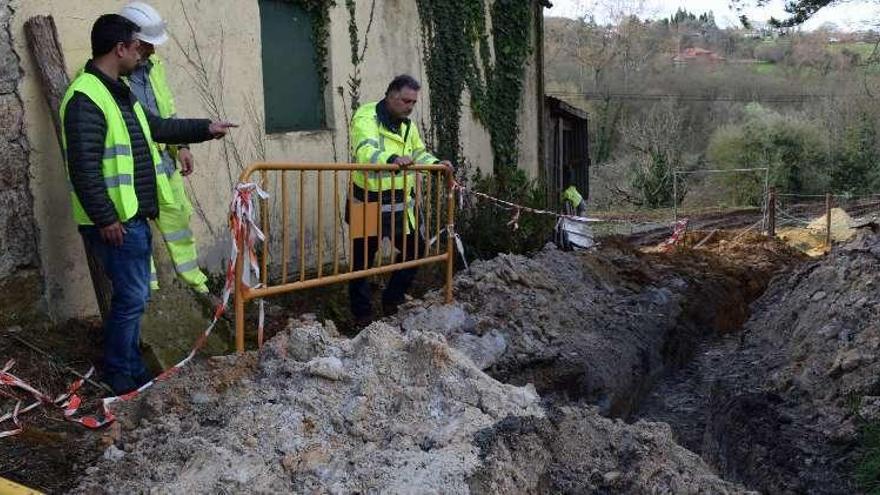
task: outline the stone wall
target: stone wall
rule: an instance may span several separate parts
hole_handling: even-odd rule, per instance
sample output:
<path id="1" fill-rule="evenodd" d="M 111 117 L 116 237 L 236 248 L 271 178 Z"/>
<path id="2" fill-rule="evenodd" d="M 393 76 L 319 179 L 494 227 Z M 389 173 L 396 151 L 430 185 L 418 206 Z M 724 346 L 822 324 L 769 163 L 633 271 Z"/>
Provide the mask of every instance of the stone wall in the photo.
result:
<path id="1" fill-rule="evenodd" d="M 29 148 L 24 125 L 24 109 L 18 91 L 18 84 L 23 74 L 19 65 L 19 57 L 13 48 L 10 26 L 13 10 L 9 0 L 0 0 L 0 325 L 16 321 L 22 314 L 33 311 L 40 295 L 39 259 L 37 245 L 37 230 L 33 212 L 33 200 L 29 185 L 28 158 Z"/>

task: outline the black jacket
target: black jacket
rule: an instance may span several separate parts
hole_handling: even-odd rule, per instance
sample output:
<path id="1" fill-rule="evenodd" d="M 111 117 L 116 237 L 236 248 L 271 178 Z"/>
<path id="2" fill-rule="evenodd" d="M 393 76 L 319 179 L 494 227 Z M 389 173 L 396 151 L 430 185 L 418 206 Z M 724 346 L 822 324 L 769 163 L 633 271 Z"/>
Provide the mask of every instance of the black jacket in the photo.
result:
<path id="1" fill-rule="evenodd" d="M 106 226 L 120 220 L 107 192 L 102 173 L 102 164 L 107 126 L 103 113 L 91 99 L 77 92 L 68 103 L 63 124 L 67 142 L 67 161 L 71 183 L 86 213 L 97 227 Z M 89 61 L 85 67 L 85 71 L 98 77 L 110 91 L 121 110 L 130 136 L 134 161 L 134 183 L 139 205 L 137 216 L 145 218 L 156 218 L 159 214 L 154 165 L 150 149 L 134 113 L 135 98 L 127 85 L 119 80 L 112 80 Z M 202 142 L 212 138 L 208 130 L 210 121 L 206 119 L 163 119 L 145 110 L 152 137 L 157 143 L 180 144 Z"/>

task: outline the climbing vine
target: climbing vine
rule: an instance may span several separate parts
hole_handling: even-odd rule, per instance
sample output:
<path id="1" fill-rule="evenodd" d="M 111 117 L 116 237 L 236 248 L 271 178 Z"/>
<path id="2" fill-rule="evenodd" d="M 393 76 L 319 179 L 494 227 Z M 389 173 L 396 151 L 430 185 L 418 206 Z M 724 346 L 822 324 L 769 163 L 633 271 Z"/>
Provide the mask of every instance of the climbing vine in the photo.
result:
<path id="1" fill-rule="evenodd" d="M 353 68 L 352 72 L 349 76 L 347 83 L 351 104 L 351 111 L 355 112 L 360 105 L 360 90 L 362 81 L 360 69 L 361 65 L 364 60 L 368 46 L 369 33 L 373 23 L 376 4 L 376 0 L 372 0 L 368 23 L 364 35 L 363 44 L 361 45 L 359 39 L 359 30 L 356 21 L 356 5 L 355 0 L 346 0 L 346 5 L 349 15 L 349 38 L 351 53 L 351 60 Z"/>
<path id="2" fill-rule="evenodd" d="M 329 55 L 329 48 L 328 44 L 330 33 L 330 9 L 336 6 L 335 0 L 282 0 L 298 6 L 311 15 L 312 19 L 312 36 L 315 52 L 315 65 L 318 69 L 322 94 L 329 81 L 328 69 Z"/>
<path id="3" fill-rule="evenodd" d="M 471 109 L 475 117 L 489 131 L 494 157 L 493 172 L 502 181 L 517 169 L 519 125 L 518 116 L 521 102 L 526 61 L 531 52 L 531 26 L 533 2 L 521 0 L 493 0 L 491 8 L 491 47 L 487 27 L 487 15 L 486 0 L 417 0 L 420 17 L 427 76 L 431 91 L 431 121 L 441 155 L 460 161 L 460 138 L 461 94 L 466 87 L 471 95 Z"/>

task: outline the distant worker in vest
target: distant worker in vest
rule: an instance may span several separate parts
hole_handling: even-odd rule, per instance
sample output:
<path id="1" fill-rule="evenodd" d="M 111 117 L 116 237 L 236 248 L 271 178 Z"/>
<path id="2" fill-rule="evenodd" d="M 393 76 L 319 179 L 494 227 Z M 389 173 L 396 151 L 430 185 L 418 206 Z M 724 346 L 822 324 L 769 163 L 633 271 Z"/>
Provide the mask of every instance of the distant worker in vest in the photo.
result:
<path id="1" fill-rule="evenodd" d="M 171 204 L 160 204 L 160 213 L 155 223 L 161 233 L 178 277 L 198 293 L 208 295 L 207 278 L 198 265 L 197 247 L 190 225 L 192 206 L 186 193 L 182 177 L 188 176 L 193 172 L 194 158 L 187 144 L 169 146 L 157 143 L 162 161 L 161 168 L 167 176 L 173 197 Z M 164 44 L 168 39 L 165 22 L 154 8 L 143 2 L 130 2 L 120 11 L 120 15 L 137 24 L 140 30 L 135 36 L 139 39 L 141 61 L 127 79 L 132 92 L 145 110 L 166 119 L 176 117 L 175 100 L 167 81 L 164 62 L 155 54 L 155 46 Z M 151 288 L 156 291 L 159 286 L 154 262 L 151 258 Z M 180 164 L 179 171 L 176 163 Z"/>
<path id="2" fill-rule="evenodd" d="M 562 193 L 563 206 L 567 215 L 571 215 L 584 216 L 586 213 L 586 203 L 579 191 L 572 183 Z"/>
<path id="3" fill-rule="evenodd" d="M 580 219 L 562 218 L 556 228 L 556 242 L 559 247 L 565 250 L 579 250 L 592 248 L 596 245 L 593 236 L 593 232 L 586 220 Z M 569 176 L 568 187 L 562 192 L 561 197 L 563 204 L 563 211 L 565 215 L 581 217 L 586 216 L 586 202 L 574 184 L 573 174 Z"/>
<path id="4" fill-rule="evenodd" d="M 104 323 L 104 379 L 116 393 L 130 392 L 152 378 L 144 365 L 140 351 L 140 322 L 149 295 L 151 236 L 148 220 L 158 218 L 161 206 L 171 204 L 174 199 L 156 142 L 171 144 L 196 143 L 225 136 L 233 124 L 202 119 L 164 119 L 144 111 L 120 77 L 130 75 L 140 62 L 138 26 L 120 15 L 106 14 L 97 19 L 91 30 L 92 58 L 70 85 L 60 105 L 60 114 L 65 164 L 70 184 L 73 216 L 88 247 L 98 258 L 111 282 L 113 293 L 109 312 Z"/>
<path id="5" fill-rule="evenodd" d="M 417 102 L 421 86 L 417 80 L 405 74 L 394 78 L 387 87 L 384 99 L 361 106 L 352 117 L 350 136 L 353 156 L 358 164 L 395 164 L 404 170 L 414 164 L 442 164 L 451 168 L 450 161 L 441 161 L 427 150 L 421 138 L 417 125 L 409 118 Z M 417 175 L 413 172 L 376 174 L 357 171 L 352 173 L 353 190 L 352 210 L 365 202 L 376 203 L 381 199 L 381 237 L 391 239 L 395 248 L 402 253 L 405 244 L 408 261 L 413 259 L 417 245 L 419 253 L 425 253 L 425 244 L 414 214 L 414 191 Z M 417 268 L 411 268 L 394 271 L 382 296 L 383 315 L 395 314 L 415 276 Z M 373 320 L 370 285 L 367 279 L 352 280 L 349 285 L 350 304 L 356 327 L 361 328 Z M 353 269 L 360 270 L 371 267 L 380 243 L 378 232 L 363 232 L 367 239 L 366 257 L 362 247 L 363 237 L 354 240 Z M 361 223 L 348 211 L 347 219 L 350 226 Z M 395 218 L 392 227 L 392 210 Z"/>

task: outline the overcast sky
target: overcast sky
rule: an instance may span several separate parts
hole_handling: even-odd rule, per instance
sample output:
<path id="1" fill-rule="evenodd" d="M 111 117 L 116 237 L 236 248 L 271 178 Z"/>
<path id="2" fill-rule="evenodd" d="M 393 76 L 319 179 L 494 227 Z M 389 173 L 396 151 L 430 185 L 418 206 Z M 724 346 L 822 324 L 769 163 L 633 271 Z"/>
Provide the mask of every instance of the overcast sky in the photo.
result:
<path id="1" fill-rule="evenodd" d="M 729 0 L 551 0 L 554 6 L 544 11 L 546 15 L 577 17 L 592 11 L 598 20 L 608 20 L 610 10 L 616 10 L 640 3 L 644 4 L 640 11 L 635 13 L 644 18 L 667 17 L 681 7 L 696 14 L 712 10 L 718 24 L 723 27 L 738 24 L 739 13 L 729 8 Z M 856 30 L 880 27 L 880 1 L 849 0 L 825 8 L 805 25 L 805 29 L 811 29 L 830 21 L 845 30 Z M 761 8 L 751 7 L 745 8 L 743 12 L 756 21 L 764 21 L 773 16 L 780 18 L 784 16 L 783 0 L 773 0 L 768 6 Z M 754 5 L 755 0 L 744 0 L 743 4 Z"/>

